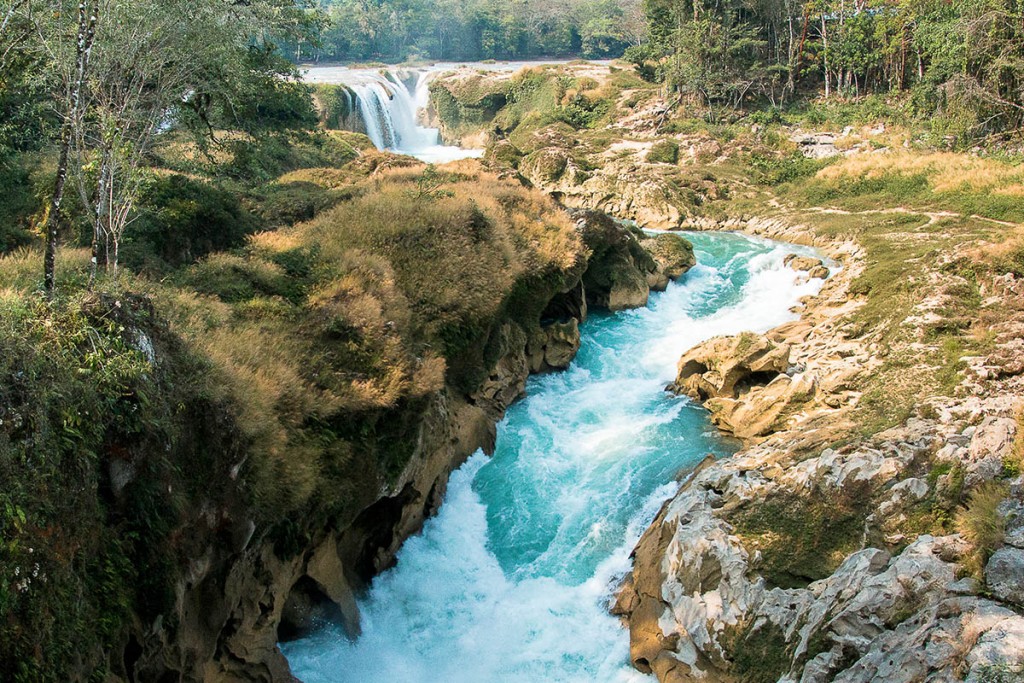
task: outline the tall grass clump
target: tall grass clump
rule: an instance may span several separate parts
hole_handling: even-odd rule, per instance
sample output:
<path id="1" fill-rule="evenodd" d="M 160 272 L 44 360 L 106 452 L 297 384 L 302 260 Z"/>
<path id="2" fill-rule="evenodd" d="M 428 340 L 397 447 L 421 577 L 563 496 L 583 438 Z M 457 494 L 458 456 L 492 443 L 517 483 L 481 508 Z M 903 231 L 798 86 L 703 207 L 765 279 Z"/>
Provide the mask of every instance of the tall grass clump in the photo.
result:
<path id="1" fill-rule="evenodd" d="M 987 482 L 980 485 L 971 493 L 967 504 L 958 511 L 955 522 L 957 531 L 971 545 L 971 551 L 964 561 L 965 568 L 974 576 L 981 577 L 985 566 L 991 556 L 1002 544 L 1005 537 L 1005 519 L 999 509 L 1009 492 L 1008 486 L 1001 482 Z"/>

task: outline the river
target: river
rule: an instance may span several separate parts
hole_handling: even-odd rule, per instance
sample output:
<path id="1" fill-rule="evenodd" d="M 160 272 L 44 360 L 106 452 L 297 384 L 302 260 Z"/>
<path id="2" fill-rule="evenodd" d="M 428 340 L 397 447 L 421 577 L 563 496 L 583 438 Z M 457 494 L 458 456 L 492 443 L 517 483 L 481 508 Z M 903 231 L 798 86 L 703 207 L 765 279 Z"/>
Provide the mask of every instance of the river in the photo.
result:
<path id="1" fill-rule="evenodd" d="M 717 433 L 701 407 L 665 392 L 681 353 L 712 336 L 769 329 L 797 317 L 792 311 L 802 297 L 819 292 L 822 280 L 810 281 L 782 265 L 786 254 L 811 250 L 730 233 L 690 233 L 700 264 L 639 311 L 593 315 L 582 327 L 582 348 L 568 371 L 530 378 L 526 398 L 513 405 L 498 429 L 497 452 L 490 458 L 478 453 L 453 475 L 443 508 L 399 553 L 397 565 L 377 578 L 361 603 L 363 635 L 353 643 L 332 625 L 305 639 L 281 646 L 296 675 L 306 683 L 611 683 L 654 680 L 629 668 L 628 634 L 608 611 L 615 587 L 630 567 L 629 553 L 664 501 L 678 489 L 677 478 L 709 454 L 728 456 L 737 446 Z"/>

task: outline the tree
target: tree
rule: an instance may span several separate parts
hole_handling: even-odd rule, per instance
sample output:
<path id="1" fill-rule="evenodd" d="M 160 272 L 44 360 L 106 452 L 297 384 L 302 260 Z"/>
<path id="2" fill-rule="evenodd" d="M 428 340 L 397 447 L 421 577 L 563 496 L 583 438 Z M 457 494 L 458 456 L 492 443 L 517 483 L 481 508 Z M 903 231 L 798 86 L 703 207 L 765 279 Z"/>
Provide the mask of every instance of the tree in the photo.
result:
<path id="1" fill-rule="evenodd" d="M 212 132 L 209 108 L 216 104 L 235 125 L 251 127 L 309 124 L 308 92 L 294 81 L 295 69 L 275 55 L 274 39 L 296 40 L 311 36 L 320 16 L 295 0 L 249 0 L 243 3 L 214 0 L 78 0 L 77 23 L 67 26 L 68 0 L 28 0 L 40 4 L 32 14 L 33 46 L 45 67 L 41 75 L 60 122 L 57 172 L 45 224 L 46 246 L 44 277 L 46 290 L 52 294 L 61 205 L 69 175 L 75 181 L 93 227 L 93 277 L 101 262 L 117 272 L 119 247 L 125 231 L 134 218 L 135 202 L 148 175 L 146 163 L 153 144 L 164 129 L 201 119 Z M 281 94 L 301 90 L 306 102 L 305 114 L 287 122 L 287 113 L 271 110 Z M 259 98 L 272 106 L 253 103 Z M 272 62 L 272 69 L 258 68 Z M 254 61 L 253 53 L 265 56 Z"/>
<path id="2" fill-rule="evenodd" d="M 69 69 L 62 69 L 61 65 L 65 63 L 60 57 L 62 45 L 58 42 L 50 52 L 58 74 L 58 93 L 64 97 L 57 105 L 61 120 L 58 163 L 55 181 L 44 228 L 46 243 L 44 259 L 44 287 L 49 296 L 53 295 L 55 287 L 55 262 L 59 230 L 59 217 L 68 175 L 68 166 L 75 134 L 83 119 L 83 97 L 89 72 L 90 59 L 99 21 L 99 0 L 78 0 L 78 15 L 73 64 Z M 40 41 L 46 47 L 46 37 Z M 37 25 L 37 30 L 44 31 L 41 25 Z"/>

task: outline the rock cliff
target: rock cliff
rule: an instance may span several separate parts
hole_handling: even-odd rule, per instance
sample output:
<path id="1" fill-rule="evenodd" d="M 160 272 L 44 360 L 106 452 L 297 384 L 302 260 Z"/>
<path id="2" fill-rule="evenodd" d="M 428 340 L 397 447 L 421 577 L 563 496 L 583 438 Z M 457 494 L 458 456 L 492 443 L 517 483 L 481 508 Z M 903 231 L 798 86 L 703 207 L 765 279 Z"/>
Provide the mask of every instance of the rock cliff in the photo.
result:
<path id="1" fill-rule="evenodd" d="M 717 425 L 741 437 L 748 446 L 733 458 L 704 461 L 665 505 L 634 551 L 635 565 L 614 606 L 629 624 L 633 665 L 667 683 L 695 681 L 992 681 L 1019 671 L 1024 644 L 1021 592 L 1021 476 L 1004 468 L 1013 461 L 1017 426 L 1013 413 L 1022 378 L 1002 362 L 1019 318 L 1003 323 L 1003 350 L 974 362 L 955 397 L 933 398 L 928 408 L 890 428 L 872 432 L 859 425 L 857 379 L 880 365 L 870 340 L 845 328 L 849 314 L 861 304 L 849 288 L 863 268 L 855 246 L 833 248 L 844 267 L 805 308 L 802 319 L 764 334 L 714 339 L 684 354 L 673 389 L 705 403 Z M 989 558 L 963 536 L 926 533 L 933 517 L 954 514 L 964 486 L 975 511 L 989 495 L 988 522 L 1007 531 Z M 823 276 L 821 262 L 790 258 L 789 267 Z"/>
<path id="2" fill-rule="evenodd" d="M 512 316 L 497 327 L 491 341 L 496 359 L 473 391 L 467 393 L 449 385 L 424 401 L 388 418 L 406 424 L 403 442 L 409 444 L 402 471 L 382 489 L 360 495 L 367 503 L 346 518 L 320 527 L 309 527 L 310 520 L 294 519 L 295 538 L 253 537 L 256 527 L 243 508 L 201 510 L 190 542 L 196 549 L 173 585 L 173 610 L 146 628 L 134 632 L 124 651 L 123 676 L 130 680 L 233 681 L 292 681 L 288 666 L 277 647 L 279 639 L 301 637 L 329 619 L 341 623 L 352 637 L 358 636 L 361 622 L 355 596 L 375 575 L 391 566 L 404 540 L 416 533 L 441 504 L 450 474 L 478 449 L 490 450 L 494 446 L 495 426 L 509 405 L 522 395 L 529 374 L 568 367 L 580 345 L 579 324 L 586 319 L 589 306 L 622 309 L 647 303 L 648 278 L 660 269 L 631 230 L 598 213 L 579 215 L 577 225 L 587 252 L 579 267 L 562 272 L 543 287 L 531 289 L 531 308 L 543 312 L 528 325 Z M 672 267 L 682 268 L 677 257 Z M 685 245 L 674 245 L 685 254 Z"/>

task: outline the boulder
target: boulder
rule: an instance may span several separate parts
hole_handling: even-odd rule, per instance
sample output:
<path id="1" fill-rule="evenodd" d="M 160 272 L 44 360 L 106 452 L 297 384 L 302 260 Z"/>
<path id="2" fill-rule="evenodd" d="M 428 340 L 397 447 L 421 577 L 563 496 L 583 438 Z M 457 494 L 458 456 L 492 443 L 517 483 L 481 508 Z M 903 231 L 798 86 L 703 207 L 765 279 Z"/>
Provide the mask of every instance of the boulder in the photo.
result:
<path id="1" fill-rule="evenodd" d="M 790 347 L 777 344 L 764 335 L 745 333 L 734 337 L 717 337 L 698 346 L 686 353 L 679 362 L 677 379 L 672 388 L 675 392 L 703 401 L 713 398 L 735 399 L 755 385 L 766 386 L 789 368 Z"/>
<path id="2" fill-rule="evenodd" d="M 657 264 L 650 254 L 641 246 L 637 233 L 601 212 L 585 211 L 576 213 L 578 228 L 588 249 L 591 253 L 583 280 L 588 305 L 615 311 L 646 306 L 649 297 L 652 282 L 657 285 L 656 279 L 649 282 L 648 276 L 657 273 Z"/>
<path id="3" fill-rule="evenodd" d="M 516 167 L 524 155 L 508 140 L 498 140 L 487 148 L 484 158 L 485 162 L 495 167 L 502 168 Z"/>
<path id="4" fill-rule="evenodd" d="M 799 145 L 800 151 L 805 157 L 813 159 L 825 159 L 841 155 L 842 153 L 836 146 L 837 136 L 831 133 L 821 133 L 817 134 L 799 134 L 792 137 L 792 141 Z"/>
<path id="5" fill-rule="evenodd" d="M 1011 455 L 1017 429 L 1016 422 L 1011 418 L 990 416 L 985 418 L 973 433 L 967 453 L 965 484 L 971 486 L 996 478 L 1001 474 L 1005 459 Z"/>
<path id="6" fill-rule="evenodd" d="M 768 435 L 782 428 L 790 415 L 813 398 L 817 388 L 813 379 L 806 375 L 789 376 L 782 373 L 765 386 L 753 388 L 738 399 L 726 398 L 712 398 L 704 404 L 711 413 L 712 422 L 723 431 L 742 439 L 751 439 Z"/>
<path id="7" fill-rule="evenodd" d="M 796 254 L 789 254 L 784 261 L 785 265 L 800 272 L 806 272 L 811 279 L 825 279 L 829 277 L 830 271 L 825 265 L 823 260 L 815 257 Z"/>
<path id="8" fill-rule="evenodd" d="M 544 326 L 536 330 L 531 337 L 528 347 L 528 359 L 531 373 L 536 373 L 567 368 L 575 357 L 580 346 L 581 339 L 578 320 L 574 318 L 564 322 L 555 322 Z"/>
<path id="9" fill-rule="evenodd" d="M 641 241 L 641 245 L 651 254 L 659 268 L 669 280 L 676 280 L 694 267 L 697 263 L 692 244 L 682 236 L 670 233 L 664 233 Z"/>
<path id="10" fill-rule="evenodd" d="M 1002 547 L 992 555 L 985 569 L 985 575 L 986 583 L 992 595 L 1002 601 L 1024 606 L 1024 550 L 1013 547 Z"/>

